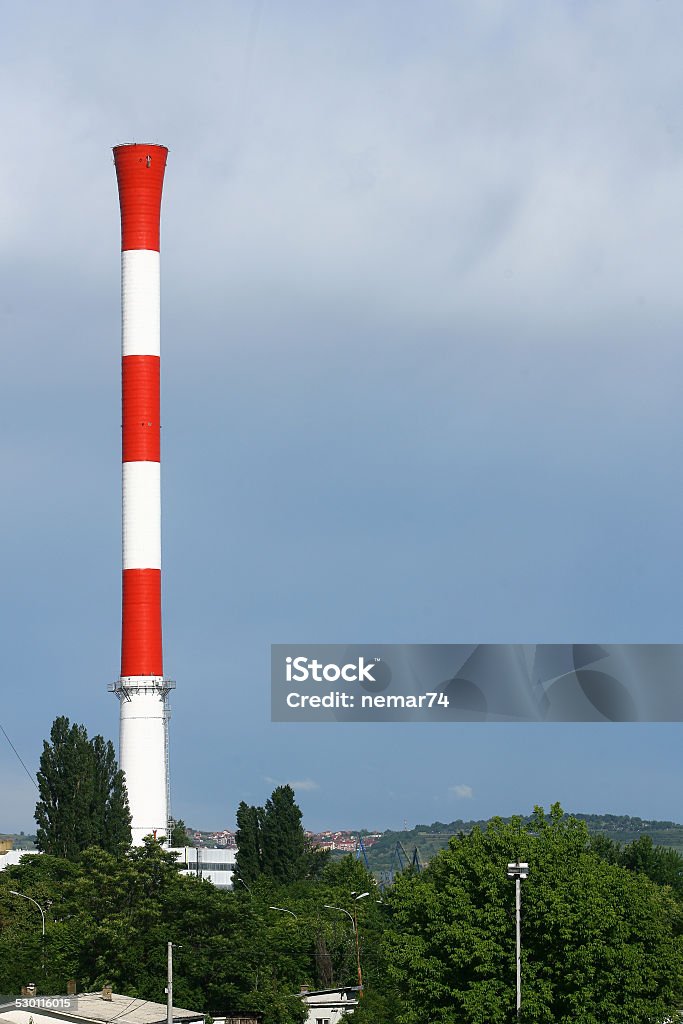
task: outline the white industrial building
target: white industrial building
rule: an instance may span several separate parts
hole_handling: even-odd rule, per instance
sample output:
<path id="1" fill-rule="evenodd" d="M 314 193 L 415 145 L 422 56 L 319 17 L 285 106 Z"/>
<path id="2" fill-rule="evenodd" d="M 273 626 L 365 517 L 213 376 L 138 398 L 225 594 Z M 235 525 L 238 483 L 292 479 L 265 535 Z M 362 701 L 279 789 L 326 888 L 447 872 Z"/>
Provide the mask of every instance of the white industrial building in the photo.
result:
<path id="1" fill-rule="evenodd" d="M 19 864 L 21 857 L 26 856 L 39 855 L 41 851 L 35 850 L 10 849 L 0 853 L 0 871 L 8 867 L 14 866 Z"/>
<path id="2" fill-rule="evenodd" d="M 188 847 L 173 847 L 167 852 L 176 853 L 181 875 L 204 878 L 219 888 L 233 889 L 233 876 L 237 851 L 237 847 L 216 849 Z M 0 854 L 0 870 L 18 864 L 23 856 L 41 855 L 39 850 L 9 850 Z"/>
<path id="3" fill-rule="evenodd" d="M 177 859 L 181 867 L 181 874 L 194 876 L 205 879 L 213 883 L 217 888 L 233 889 L 233 876 L 237 851 L 237 847 L 214 849 L 195 847 L 171 847 L 168 852 L 177 854 Z"/>

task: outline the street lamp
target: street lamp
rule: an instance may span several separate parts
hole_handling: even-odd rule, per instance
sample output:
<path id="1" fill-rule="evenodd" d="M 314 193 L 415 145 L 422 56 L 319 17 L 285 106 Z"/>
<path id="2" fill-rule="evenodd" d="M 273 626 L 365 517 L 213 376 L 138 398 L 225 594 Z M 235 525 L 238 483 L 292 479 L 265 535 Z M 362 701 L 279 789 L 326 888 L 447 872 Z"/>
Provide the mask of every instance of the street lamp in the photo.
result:
<path id="1" fill-rule="evenodd" d="M 357 909 L 356 905 L 358 901 L 370 895 L 369 891 L 358 894 L 352 892 L 351 895 L 354 901 L 354 908 L 353 915 L 348 911 L 343 908 L 329 905 L 324 905 L 325 909 L 335 910 L 343 913 L 351 920 L 353 928 L 355 941 L 357 962 L 357 969 L 359 989 L 359 996 L 363 995 L 363 987 L 360 954 L 357 915 Z"/>
<path id="2" fill-rule="evenodd" d="M 10 894 L 27 900 L 34 904 L 39 910 L 41 914 L 42 928 L 42 972 L 45 973 L 45 912 L 39 903 L 31 897 L 17 891 L 9 890 Z"/>
<path id="3" fill-rule="evenodd" d="M 286 913 L 298 920 L 297 915 L 288 909 L 276 906 L 269 906 L 269 909 Z"/>
<path id="4" fill-rule="evenodd" d="M 33 903 L 39 910 L 41 914 L 42 924 L 42 935 L 44 940 L 45 934 L 45 914 L 43 909 L 37 901 L 31 897 L 13 890 L 9 890 L 10 894 L 19 897 L 26 899 Z"/>
<path id="5" fill-rule="evenodd" d="M 516 925 L 516 1010 L 518 1018 L 521 1012 L 521 880 L 527 878 L 529 873 L 529 865 L 525 862 L 516 861 L 507 864 L 507 878 L 515 881 L 515 903 Z"/>

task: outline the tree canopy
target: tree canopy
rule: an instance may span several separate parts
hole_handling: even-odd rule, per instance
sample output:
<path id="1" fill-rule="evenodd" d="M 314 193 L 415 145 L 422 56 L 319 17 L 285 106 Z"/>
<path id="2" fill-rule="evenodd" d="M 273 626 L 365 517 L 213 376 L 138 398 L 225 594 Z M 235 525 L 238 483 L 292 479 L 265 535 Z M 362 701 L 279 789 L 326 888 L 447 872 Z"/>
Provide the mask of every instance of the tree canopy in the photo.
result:
<path id="1" fill-rule="evenodd" d="M 302 824 L 302 813 L 296 802 L 294 790 L 288 785 L 282 785 L 274 790 L 264 807 L 250 806 L 243 802 L 238 806 L 236 842 L 238 849 L 236 860 L 236 874 L 244 882 L 248 884 L 263 876 L 279 883 L 289 883 L 319 874 L 328 859 L 328 853 L 312 849 L 307 841 Z"/>
<path id="2" fill-rule="evenodd" d="M 183 819 L 178 819 L 174 824 L 170 832 L 169 841 L 169 847 L 183 847 L 188 845 L 188 840 L 187 827 Z"/>
<path id="3" fill-rule="evenodd" d="M 70 723 L 68 717 L 60 716 L 52 724 L 50 742 L 44 741 L 37 778 L 40 796 L 34 812 L 37 825 L 37 846 L 43 852 L 73 860 L 89 846 L 95 845 L 112 853 L 121 854 L 131 843 L 130 814 L 123 772 L 118 768 L 112 743 L 99 735 L 89 740 L 84 726 Z"/>
<path id="4" fill-rule="evenodd" d="M 467 1022 L 471 1024 L 502 1024 L 514 1018 L 515 994 L 514 884 L 506 878 L 506 864 L 517 859 L 529 862 L 529 877 L 522 884 L 522 1018 L 525 1022 L 565 1024 L 609 1024 L 662 1021 L 677 1008 L 683 995 L 682 981 L 681 908 L 670 891 L 591 852 L 585 823 L 564 818 L 558 804 L 547 818 L 539 808 L 528 825 L 521 818 L 506 825 L 499 819 L 451 841 L 448 849 L 436 857 L 423 874 L 400 876 L 389 896 L 394 915 L 383 944 L 387 970 L 401 997 L 400 1024 Z"/>
<path id="5" fill-rule="evenodd" d="M 623 848 L 592 842 L 583 822 L 564 816 L 556 804 L 548 816 L 539 808 L 530 819 L 497 820 L 458 837 L 421 872 L 409 868 L 383 893 L 361 862 L 349 856 L 311 872 L 305 845 L 300 877 L 278 878 L 276 869 L 267 873 L 258 821 L 254 876 L 233 891 L 218 890 L 207 881 L 181 876 L 173 857 L 154 839 L 119 856 L 91 846 L 74 859 L 43 854 L 0 872 L 0 991 L 13 992 L 32 979 L 43 993 L 63 992 L 67 978 L 76 978 L 80 990 L 95 990 L 107 982 L 124 994 L 163 1002 L 167 940 L 179 945 L 174 961 L 176 1002 L 216 1015 L 260 1010 L 269 1024 L 300 1024 L 304 1010 L 296 995 L 302 984 L 321 989 L 357 984 L 356 925 L 365 993 L 354 1019 L 360 1024 L 508 1024 L 515 1022 L 515 886 L 506 876 L 506 863 L 519 858 L 530 863 L 529 877 L 522 882 L 522 1022 L 530 1024 L 662 1024 L 683 1002 L 683 908 L 676 882 L 681 864 L 638 841 Z M 45 909 L 47 923 L 44 948 L 37 909 L 10 890 L 31 896 Z M 262 809 L 263 815 L 292 805 L 290 795 L 281 793 Z M 242 829 L 253 827 L 253 810 L 243 803 L 239 816 Z M 282 819 L 302 827 L 296 812 Z"/>
<path id="6" fill-rule="evenodd" d="M 219 1015 L 251 1011 L 263 1011 L 269 1024 L 299 1024 L 305 1015 L 297 993 L 303 983 L 313 988 L 355 983 L 355 947 L 353 930 L 346 915 L 325 909 L 325 904 L 351 909 L 350 889 L 374 887 L 371 876 L 356 862 L 329 865 L 320 879 L 281 884 L 265 876 L 234 892 L 217 889 L 210 882 L 180 875 L 173 855 L 151 837 L 119 858 L 91 847 L 76 862 L 47 855 L 25 857 L 19 865 L 0 873 L 0 991 L 15 993 L 29 980 L 36 981 L 40 992 L 64 992 L 67 978 L 76 978 L 80 992 L 98 990 L 107 982 L 123 994 L 164 1002 L 167 941 L 178 944 L 174 959 L 174 996 L 177 1004 Z M 377 983 L 375 951 L 380 937 L 379 906 L 364 904 L 358 917 L 369 979 Z M 11 896 L 13 889 L 35 898 L 46 911 L 45 974 L 42 969 L 40 915 L 28 901 Z"/>

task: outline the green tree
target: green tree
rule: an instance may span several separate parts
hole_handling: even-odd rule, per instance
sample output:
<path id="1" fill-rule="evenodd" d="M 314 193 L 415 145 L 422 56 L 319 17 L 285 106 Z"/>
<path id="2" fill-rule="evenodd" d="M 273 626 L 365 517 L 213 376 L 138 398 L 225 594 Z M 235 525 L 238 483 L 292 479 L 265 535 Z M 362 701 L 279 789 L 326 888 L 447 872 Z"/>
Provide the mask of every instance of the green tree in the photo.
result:
<path id="1" fill-rule="evenodd" d="M 172 847 L 184 847 L 188 845 L 187 827 L 182 819 L 178 819 L 171 830 L 169 844 Z"/>
<path id="2" fill-rule="evenodd" d="M 112 742 L 104 740 L 102 736 L 96 735 L 91 742 L 94 775 L 93 796 L 91 812 L 92 829 L 91 844 L 98 845 L 109 852 L 120 856 L 131 845 L 131 818 L 123 770 L 118 767 Z"/>
<path id="3" fill-rule="evenodd" d="M 95 787 L 92 750 L 84 726 L 70 724 L 68 717 L 60 716 L 53 723 L 50 735 L 50 743 L 44 742 L 37 779 L 39 788 L 39 800 L 34 813 L 38 828 L 36 842 L 39 850 L 58 856 L 73 859 L 91 842 L 93 831 L 91 816 Z"/>
<path id="4" fill-rule="evenodd" d="M 620 863 L 620 845 L 609 837 L 601 834 L 591 834 L 589 837 L 589 842 L 588 846 L 589 850 L 597 855 L 602 859 L 610 863 Z"/>
<path id="5" fill-rule="evenodd" d="M 653 881 L 660 885 L 670 885 L 679 897 L 683 897 L 683 858 L 678 851 L 662 846 L 654 846 L 652 839 L 649 835 L 643 835 L 626 845 L 620 853 L 618 862 L 630 870 L 643 873 Z"/>
<path id="6" fill-rule="evenodd" d="M 301 823 L 302 813 L 296 802 L 294 791 L 290 785 L 276 787 L 264 807 L 249 806 L 244 801 L 238 806 L 236 842 L 238 847 L 236 862 L 236 876 L 249 885 L 262 876 L 271 879 L 276 883 L 289 883 L 308 878 L 320 878 L 329 859 L 329 852 L 311 848 Z"/>
<path id="7" fill-rule="evenodd" d="M 619 855 L 619 863 L 630 870 L 641 872 L 651 877 L 656 871 L 656 861 L 655 848 L 650 835 L 643 835 L 625 846 Z"/>
<path id="8" fill-rule="evenodd" d="M 37 981 L 41 992 L 63 991 L 65 978 L 76 978 L 80 990 L 95 991 L 108 981 L 122 994 L 163 1002 L 167 941 L 178 944 L 173 960 L 176 1003 L 219 1015 L 231 1011 L 264 1010 L 271 1024 L 298 1024 L 304 1015 L 301 1001 L 292 995 L 310 974 L 312 941 L 306 928 L 292 928 L 294 918 L 269 911 L 274 886 L 268 881 L 254 885 L 254 897 L 242 901 L 235 893 L 219 890 L 206 881 L 180 875 L 174 855 L 168 853 L 161 842 L 147 838 L 144 844 L 118 857 L 91 846 L 75 862 L 47 855 L 25 858 L 21 864 L 0 873 L 0 991 L 15 993 L 28 978 Z M 46 909 L 45 974 L 39 913 L 28 901 L 11 896 L 12 888 L 36 899 Z"/>
<path id="9" fill-rule="evenodd" d="M 387 971 L 401 997 L 400 1024 L 429 1020 L 431 1024 L 504 1024 L 515 1019 L 514 886 L 506 877 L 506 863 L 517 858 L 530 862 L 529 878 L 523 882 L 523 1020 L 532 1024 L 638 1024 L 661 1020 L 674 1013 L 683 995 L 683 948 L 677 934 L 682 910 L 669 891 L 590 852 L 586 824 L 563 816 L 560 806 L 555 804 L 548 819 L 539 808 L 527 825 L 520 817 L 507 824 L 494 818 L 485 830 L 476 827 L 470 834 L 452 839 L 448 849 L 437 855 L 423 874 L 399 876 L 388 898 L 393 917 L 383 946 Z"/>
<path id="10" fill-rule="evenodd" d="M 53 722 L 49 742 L 44 742 L 37 776 L 39 796 L 35 811 L 37 826 L 36 845 L 43 852 L 73 860 L 90 845 L 96 845 L 119 855 L 131 844 L 130 816 L 123 772 L 118 769 L 112 744 L 98 735 L 89 742 L 85 726 L 70 723 L 68 717 L 60 716 Z"/>
<path id="11" fill-rule="evenodd" d="M 247 805 L 243 800 L 239 805 L 236 817 L 237 828 L 235 839 L 237 845 L 236 864 L 236 876 L 249 885 L 261 875 L 263 868 L 261 849 L 261 827 L 260 818 L 262 813 L 259 808 Z"/>
<path id="12" fill-rule="evenodd" d="M 379 991 L 375 988 L 368 988 L 364 983 L 364 994 L 353 1014 L 353 1024 L 393 1024 L 398 1020 L 402 1007 L 400 996 L 395 991 Z"/>
<path id="13" fill-rule="evenodd" d="M 266 803 L 263 811 L 261 831 L 262 867 L 265 874 L 278 882 L 290 882 L 305 877 L 307 871 L 306 854 L 306 837 L 301 823 L 302 814 L 295 800 L 295 795 L 291 786 L 285 785 L 276 788 Z"/>

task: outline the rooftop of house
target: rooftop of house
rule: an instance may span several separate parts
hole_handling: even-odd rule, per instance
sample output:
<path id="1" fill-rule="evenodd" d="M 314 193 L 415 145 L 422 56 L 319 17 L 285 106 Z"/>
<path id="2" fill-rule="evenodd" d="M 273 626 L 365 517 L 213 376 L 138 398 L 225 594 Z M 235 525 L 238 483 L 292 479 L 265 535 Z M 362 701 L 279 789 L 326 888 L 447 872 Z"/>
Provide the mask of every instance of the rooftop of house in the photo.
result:
<path id="1" fill-rule="evenodd" d="M 19 1001 L 19 1008 L 14 1001 L 0 1005 L 0 1022 L 7 1024 L 29 1024 L 32 1017 L 34 1024 L 44 1021 L 92 1021 L 107 1024 L 115 1019 L 118 1024 L 165 1024 L 167 1017 L 166 1004 L 113 993 L 110 998 L 104 998 L 101 991 L 66 997 L 56 997 L 38 996 Z M 173 1006 L 173 1020 L 183 1022 L 204 1021 L 203 1013 Z M 26 1002 L 26 1008 L 22 1008 L 21 1002 Z"/>

